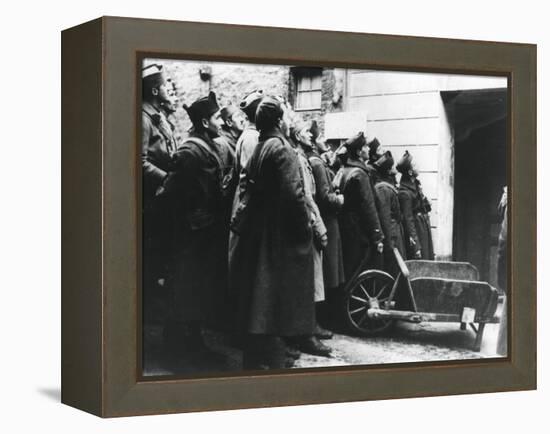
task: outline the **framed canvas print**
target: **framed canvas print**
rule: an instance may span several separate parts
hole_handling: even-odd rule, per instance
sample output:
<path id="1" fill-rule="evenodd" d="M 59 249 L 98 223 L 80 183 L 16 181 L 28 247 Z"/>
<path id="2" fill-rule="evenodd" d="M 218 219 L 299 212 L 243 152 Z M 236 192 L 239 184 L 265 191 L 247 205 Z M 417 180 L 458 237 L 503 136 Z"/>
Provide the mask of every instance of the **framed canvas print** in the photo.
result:
<path id="1" fill-rule="evenodd" d="M 529 389 L 536 388 L 536 45 L 437 39 L 104 17 L 62 32 L 62 216 L 62 401 L 101 417 Z"/>

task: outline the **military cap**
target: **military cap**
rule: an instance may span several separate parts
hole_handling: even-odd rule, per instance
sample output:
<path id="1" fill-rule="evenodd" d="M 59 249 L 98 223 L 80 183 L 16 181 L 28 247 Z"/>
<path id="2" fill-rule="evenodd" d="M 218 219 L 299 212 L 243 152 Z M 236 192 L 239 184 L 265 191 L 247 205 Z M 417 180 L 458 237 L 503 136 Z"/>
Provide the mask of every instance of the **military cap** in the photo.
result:
<path id="1" fill-rule="evenodd" d="M 349 157 L 348 150 L 343 144 L 337 148 L 334 153 L 334 163 L 332 164 L 336 165 L 345 164 L 347 161 Z"/>
<path id="2" fill-rule="evenodd" d="M 378 158 L 374 164 L 375 166 L 381 173 L 385 173 L 390 172 L 394 164 L 394 160 L 392 155 L 390 151 L 385 151 L 380 158 Z"/>
<path id="3" fill-rule="evenodd" d="M 162 65 L 154 64 L 152 64 L 142 68 L 142 77 L 143 79 L 150 78 L 155 78 L 156 75 L 160 75 L 162 72 Z"/>
<path id="4" fill-rule="evenodd" d="M 396 166 L 397 171 L 401 173 L 405 173 L 409 170 L 410 170 L 412 166 L 412 162 L 413 158 L 412 157 L 407 150 L 398 162 Z"/>
<path id="5" fill-rule="evenodd" d="M 367 146 L 369 147 L 369 157 L 376 159 L 377 155 L 378 155 L 378 151 L 380 147 L 380 143 L 378 139 L 374 137 L 374 139 L 369 142 L 368 142 Z"/>
<path id="6" fill-rule="evenodd" d="M 262 98 L 257 107 L 255 116 L 257 129 L 261 131 L 275 126 L 278 119 L 282 118 L 283 114 L 283 109 L 280 101 L 274 97 L 269 96 Z"/>
<path id="7" fill-rule="evenodd" d="M 156 88 L 162 85 L 163 81 L 164 81 L 162 71 L 163 68 L 162 65 L 156 64 L 152 64 L 142 68 L 142 79 L 143 93 L 145 98 L 147 98 L 152 88 Z"/>
<path id="8" fill-rule="evenodd" d="M 343 156 L 347 154 L 348 152 L 347 148 L 343 145 L 341 146 L 340 146 L 336 149 L 335 154 L 339 156 Z"/>
<path id="9" fill-rule="evenodd" d="M 351 152 L 359 150 L 366 144 L 366 140 L 363 132 L 362 131 L 345 141 L 343 146 L 345 146 L 347 150 Z"/>
<path id="10" fill-rule="evenodd" d="M 264 96 L 263 90 L 254 90 L 245 96 L 239 104 L 239 108 L 246 114 L 250 121 L 255 122 L 256 112 L 258 105 Z"/>
<path id="11" fill-rule="evenodd" d="M 202 119 L 208 119 L 215 113 L 219 110 L 219 106 L 217 102 L 216 94 L 211 91 L 208 96 L 202 97 L 193 102 L 191 106 L 183 105 L 183 107 L 186 111 L 194 126 L 199 125 Z"/>

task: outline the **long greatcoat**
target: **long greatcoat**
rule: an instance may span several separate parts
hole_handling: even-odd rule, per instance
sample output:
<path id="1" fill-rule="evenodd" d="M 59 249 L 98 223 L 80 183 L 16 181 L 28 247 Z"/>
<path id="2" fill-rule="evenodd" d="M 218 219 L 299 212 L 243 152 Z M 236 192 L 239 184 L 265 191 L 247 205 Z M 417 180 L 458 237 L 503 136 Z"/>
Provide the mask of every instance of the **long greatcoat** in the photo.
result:
<path id="1" fill-rule="evenodd" d="M 307 154 L 314 176 L 316 189 L 315 199 L 318 205 L 323 220 L 327 230 L 328 243 L 323 253 L 323 272 L 325 285 L 326 289 L 336 288 L 345 281 L 342 245 L 338 220 L 338 214 L 342 207 L 341 203 L 337 200 L 337 194 L 332 183 L 334 175 L 325 162 L 314 152 L 310 150 Z"/>
<path id="2" fill-rule="evenodd" d="M 403 259 L 406 259 L 406 253 L 402 223 L 402 218 L 397 189 L 394 184 L 393 180 L 380 177 L 375 186 L 378 213 L 382 230 L 384 234 L 384 268 L 391 274 L 395 275 L 397 271 L 393 248 L 397 248 Z"/>
<path id="3" fill-rule="evenodd" d="M 142 135 L 141 148 L 142 170 L 142 196 L 144 264 L 144 281 L 146 289 L 152 286 L 152 282 L 158 279 L 164 275 L 166 262 L 170 256 L 169 243 L 170 229 L 168 215 L 168 205 L 164 196 L 157 194 L 173 164 L 173 156 L 176 150 L 176 144 L 171 125 L 162 111 L 158 110 L 148 102 L 144 102 L 142 108 Z"/>
<path id="4" fill-rule="evenodd" d="M 354 160 L 348 160 L 342 169 L 340 189 L 344 196 L 344 204 L 339 219 L 343 250 L 344 267 L 346 280 L 351 279 L 368 253 L 367 267 L 373 267 L 375 260 L 375 246 L 383 240 L 383 234 L 378 217 L 373 189 L 366 167 L 362 162 Z"/>
<path id="5" fill-rule="evenodd" d="M 142 144 L 141 151 L 143 178 L 143 194 L 144 208 L 148 208 L 154 199 L 157 189 L 162 185 L 163 181 L 173 164 L 173 156 L 176 150 L 176 144 L 171 126 L 164 114 L 149 103 L 145 102 L 142 108 Z"/>
<path id="6" fill-rule="evenodd" d="M 231 231 L 229 255 L 229 274 L 231 306 L 237 317 L 237 324 L 240 330 L 248 333 L 281 336 L 312 335 L 314 328 L 314 300 L 311 214 L 307 206 L 298 157 L 279 129 L 261 133 L 259 147 L 259 167 L 253 195 L 249 203 L 250 222 L 239 235 Z"/>
<path id="7" fill-rule="evenodd" d="M 323 220 L 318 206 L 315 200 L 316 189 L 315 180 L 310 163 L 304 151 L 300 148 L 296 148 L 301 170 L 302 177 L 304 181 L 304 188 L 307 204 L 310 212 L 313 216 L 313 221 L 312 226 L 314 239 L 320 240 L 322 237 L 327 235 L 327 229 Z M 314 242 L 313 251 L 314 275 L 314 302 L 320 302 L 325 300 L 325 293 L 323 273 L 323 252 L 321 246 Z"/>
<path id="8" fill-rule="evenodd" d="M 171 284 L 174 291 L 175 305 L 175 318 L 181 322 L 202 321 L 217 327 L 222 319 L 221 312 L 227 296 L 227 267 L 228 211 L 229 201 L 223 194 L 220 180 L 226 168 L 234 164 L 230 151 L 221 142 L 217 142 L 202 134 L 193 133 L 190 137 L 199 137 L 218 157 L 217 159 L 199 145 L 187 139 L 175 154 L 174 167 L 166 183 L 167 194 L 171 201 L 171 206 L 174 230 L 172 239 L 173 243 L 174 257 L 171 266 Z"/>
<path id="9" fill-rule="evenodd" d="M 407 255 L 408 259 L 414 259 L 415 252 L 421 248 L 421 259 L 434 260 L 433 239 L 432 241 L 431 226 L 428 211 L 426 208 L 426 200 L 422 193 L 417 181 L 409 177 L 402 176 L 398 192 L 399 200 L 403 217 L 403 224 L 405 237 L 407 248 Z"/>

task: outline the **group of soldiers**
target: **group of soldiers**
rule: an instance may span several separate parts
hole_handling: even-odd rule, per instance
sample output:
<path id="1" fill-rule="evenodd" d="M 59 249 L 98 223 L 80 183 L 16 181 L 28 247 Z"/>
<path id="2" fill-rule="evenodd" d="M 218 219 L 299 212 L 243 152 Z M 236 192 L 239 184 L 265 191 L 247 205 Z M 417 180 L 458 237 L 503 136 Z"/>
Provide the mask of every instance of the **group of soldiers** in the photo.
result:
<path id="1" fill-rule="evenodd" d="M 329 357 L 332 349 L 321 341 L 332 338 L 332 332 L 319 325 L 318 316 L 330 317 L 344 285 L 359 270 L 367 268 L 383 269 L 394 275 L 398 272 L 394 248 L 405 258 L 434 259 L 429 216 L 430 204 L 422 192 L 414 159 L 407 151 L 396 163 L 390 151 L 385 149 L 376 138 L 369 140 L 362 131 L 331 150 L 322 140 L 317 123 L 302 120 L 282 98 L 268 95 L 259 89 L 246 94 L 239 103 L 220 107 L 214 91 L 184 107 L 192 125 L 187 138 L 177 142 L 171 117 L 175 112 L 174 91 L 159 64 L 151 64 L 143 69 L 142 95 L 143 231 L 143 288 L 145 309 L 160 292 L 170 295 L 170 309 L 164 312 L 164 336 L 168 347 L 191 353 L 208 352 L 203 333 L 205 328 L 219 330 L 233 337 L 233 344 L 243 350 L 243 368 L 248 369 L 266 369 L 290 367 L 302 352 Z M 399 186 L 396 181 L 397 171 L 401 174 Z"/>

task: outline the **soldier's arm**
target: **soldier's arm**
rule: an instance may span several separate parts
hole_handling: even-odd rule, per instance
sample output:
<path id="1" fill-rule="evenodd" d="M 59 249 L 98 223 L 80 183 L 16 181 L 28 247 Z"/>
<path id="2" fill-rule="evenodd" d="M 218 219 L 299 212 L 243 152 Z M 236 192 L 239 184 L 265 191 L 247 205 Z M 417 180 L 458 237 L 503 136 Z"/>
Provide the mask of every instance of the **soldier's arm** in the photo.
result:
<path id="1" fill-rule="evenodd" d="M 184 206 L 188 209 L 191 209 L 196 206 L 196 197 L 200 192 L 197 184 L 198 168 L 195 156 L 191 150 L 185 146 L 181 146 L 174 156 L 174 161 L 172 170 L 167 175 L 164 184 L 165 194 L 171 197 L 171 199 Z"/>
<path id="2" fill-rule="evenodd" d="M 415 252 L 419 252 L 421 246 L 416 230 L 412 203 L 413 199 L 409 193 L 400 191 L 398 195 L 403 222 L 406 238 L 407 236 L 407 244 L 413 244 L 412 248 Z"/>
<path id="3" fill-rule="evenodd" d="M 392 247 L 391 242 L 391 196 L 389 192 L 384 187 L 380 186 L 375 186 L 375 191 L 379 218 L 383 234 L 384 234 L 386 245 Z"/>
<path id="4" fill-rule="evenodd" d="M 142 115 L 142 147 L 141 152 L 143 175 L 146 178 L 152 181 L 154 185 L 159 186 L 162 184 L 167 174 L 166 172 L 155 165 L 150 161 L 148 153 L 152 138 L 152 126 L 151 121 L 147 115 Z"/>
<path id="5" fill-rule="evenodd" d="M 310 168 L 310 164 L 308 160 L 305 156 L 298 155 L 298 159 L 299 163 L 301 176 L 303 181 L 306 203 L 310 211 L 313 216 L 313 220 L 312 224 L 315 235 L 319 238 L 323 237 L 327 231 L 321 216 L 319 208 L 314 198 L 314 193 L 312 184 L 315 184 L 314 176 Z"/>
<path id="6" fill-rule="evenodd" d="M 324 212 L 327 211 L 338 212 L 342 206 L 342 201 L 338 199 L 338 195 L 330 189 L 330 180 L 329 180 L 323 163 L 317 158 L 312 158 L 310 162 L 316 185 L 316 197 L 320 210 Z"/>
<path id="7" fill-rule="evenodd" d="M 384 237 L 381 227 L 376 207 L 372 186 L 370 185 L 370 181 L 366 173 L 361 172 L 354 181 L 355 181 L 358 189 L 359 211 L 361 225 L 367 228 L 370 238 L 375 245 L 383 241 Z"/>
<path id="8" fill-rule="evenodd" d="M 315 234 L 319 239 L 323 238 L 327 234 L 327 230 L 323 220 L 318 206 L 314 199 L 312 194 L 308 194 L 306 193 L 306 197 L 310 205 L 311 210 L 315 218 L 313 223 L 313 227 Z"/>

